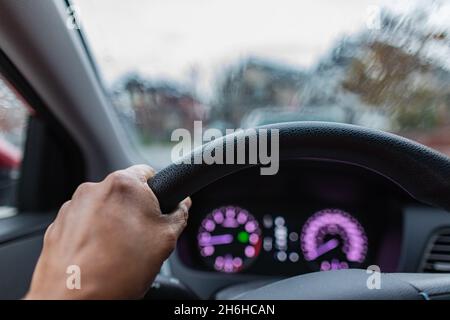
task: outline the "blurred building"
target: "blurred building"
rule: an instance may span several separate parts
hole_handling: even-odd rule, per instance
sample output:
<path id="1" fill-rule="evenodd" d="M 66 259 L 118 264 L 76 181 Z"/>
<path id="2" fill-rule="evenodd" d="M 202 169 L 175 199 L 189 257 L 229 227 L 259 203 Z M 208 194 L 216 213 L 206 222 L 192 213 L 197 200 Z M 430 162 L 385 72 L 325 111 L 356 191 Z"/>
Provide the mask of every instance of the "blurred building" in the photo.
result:
<path id="1" fill-rule="evenodd" d="M 174 129 L 181 128 L 192 129 L 194 121 L 205 119 L 207 110 L 206 106 L 201 102 L 190 92 L 179 85 L 169 82 L 156 82 L 146 81 L 134 76 L 125 78 L 120 82 L 119 89 L 115 91 L 114 99 L 116 107 L 124 121 L 132 122 L 133 126 L 138 128 L 142 138 L 148 142 L 163 141 L 170 141 L 171 134 Z"/>
<path id="2" fill-rule="evenodd" d="M 305 73 L 300 70 L 295 69 L 291 66 L 287 66 L 260 59 L 250 58 L 230 67 L 223 72 L 219 80 L 212 112 L 212 118 L 221 119 L 225 122 L 229 128 L 238 128 L 241 124 L 241 120 L 248 114 L 254 110 L 268 107 L 275 108 L 280 107 L 285 108 L 298 109 L 300 105 L 299 95 L 299 91 L 306 81 Z"/>

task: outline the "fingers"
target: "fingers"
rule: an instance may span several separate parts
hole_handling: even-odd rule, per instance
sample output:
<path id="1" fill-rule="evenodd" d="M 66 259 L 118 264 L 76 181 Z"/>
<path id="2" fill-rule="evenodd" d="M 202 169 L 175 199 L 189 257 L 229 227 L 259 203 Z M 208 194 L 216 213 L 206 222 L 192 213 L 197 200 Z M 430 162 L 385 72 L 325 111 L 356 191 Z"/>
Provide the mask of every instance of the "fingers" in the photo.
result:
<path id="1" fill-rule="evenodd" d="M 142 186 L 148 191 L 150 190 L 147 181 L 152 178 L 155 174 L 155 170 L 151 167 L 147 165 L 136 165 L 125 169 L 116 171 L 108 175 L 102 183 L 110 188 L 106 189 L 107 193 L 112 193 L 116 192 L 123 195 L 125 194 L 136 193 L 136 191 L 143 190 Z"/>
<path id="2" fill-rule="evenodd" d="M 156 174 L 155 170 L 151 167 L 147 165 L 141 164 L 143 165 L 138 165 L 132 166 L 124 170 L 124 171 L 137 178 L 141 181 L 145 183 L 150 179 Z"/>
<path id="3" fill-rule="evenodd" d="M 180 203 L 176 209 L 171 213 L 165 216 L 165 217 L 170 225 L 170 226 L 174 232 L 176 238 L 178 238 L 186 226 L 187 224 L 188 216 L 188 212 L 192 204 L 192 200 L 188 197 Z"/>

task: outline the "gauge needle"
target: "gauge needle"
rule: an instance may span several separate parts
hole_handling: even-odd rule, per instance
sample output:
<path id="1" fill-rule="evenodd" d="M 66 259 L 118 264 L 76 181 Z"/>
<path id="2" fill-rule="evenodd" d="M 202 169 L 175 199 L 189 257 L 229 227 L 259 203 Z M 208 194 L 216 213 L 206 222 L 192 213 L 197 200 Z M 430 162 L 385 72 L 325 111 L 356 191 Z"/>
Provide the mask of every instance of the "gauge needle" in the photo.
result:
<path id="1" fill-rule="evenodd" d="M 207 246 L 222 245 L 229 244 L 233 242 L 233 236 L 230 234 L 225 234 L 221 235 L 218 235 L 212 236 L 207 240 L 200 243 L 201 246 Z"/>
<path id="2" fill-rule="evenodd" d="M 339 245 L 339 241 L 336 239 L 331 239 L 318 247 L 316 250 L 315 255 L 312 260 L 313 260 L 334 249 Z"/>

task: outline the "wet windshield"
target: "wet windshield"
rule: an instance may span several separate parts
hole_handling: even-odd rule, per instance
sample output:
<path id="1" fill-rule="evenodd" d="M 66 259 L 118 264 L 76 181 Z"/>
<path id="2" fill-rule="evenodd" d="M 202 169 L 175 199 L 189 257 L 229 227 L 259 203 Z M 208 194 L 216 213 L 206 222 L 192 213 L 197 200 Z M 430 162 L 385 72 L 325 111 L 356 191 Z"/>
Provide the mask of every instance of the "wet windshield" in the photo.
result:
<path id="1" fill-rule="evenodd" d="M 244 128 L 276 122 L 317 120 L 350 123 L 393 132 L 414 139 L 450 155 L 450 19 L 450 1 L 317 0 L 313 1 L 287 0 L 152 0 L 75 0 L 71 9 L 76 13 L 76 21 L 86 38 L 115 109 L 122 123 L 144 154 L 155 163 L 163 165 L 170 160 L 170 133 L 177 128 L 192 129 L 194 120 L 202 120 L 205 126 L 217 128 Z"/>

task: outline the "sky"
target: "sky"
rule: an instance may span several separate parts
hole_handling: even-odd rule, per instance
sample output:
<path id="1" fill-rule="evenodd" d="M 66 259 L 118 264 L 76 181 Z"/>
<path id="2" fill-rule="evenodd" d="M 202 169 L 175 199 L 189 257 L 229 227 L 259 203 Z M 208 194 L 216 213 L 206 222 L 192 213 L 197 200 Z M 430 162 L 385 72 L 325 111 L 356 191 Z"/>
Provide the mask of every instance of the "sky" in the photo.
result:
<path id="1" fill-rule="evenodd" d="M 207 88 L 217 71 L 241 58 L 252 56 L 269 59 L 300 68 L 308 68 L 327 52 L 340 37 L 357 32 L 368 26 L 374 7 L 387 6 L 399 11 L 404 10 L 418 1 L 399 0 L 395 1 L 377 0 L 184 0 L 73 0 L 84 32 L 105 80 L 110 84 L 123 74 L 134 71 L 152 79 L 169 79 L 181 82 L 186 82 L 195 77 L 200 87 Z M 438 19 L 447 19 L 450 15 L 450 10 L 444 11 Z M 426 0 L 427 5 L 432 0 Z"/>

